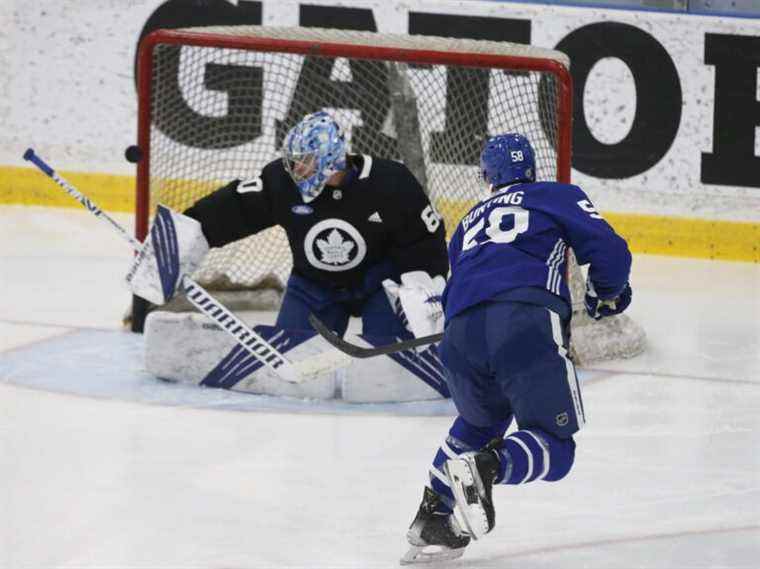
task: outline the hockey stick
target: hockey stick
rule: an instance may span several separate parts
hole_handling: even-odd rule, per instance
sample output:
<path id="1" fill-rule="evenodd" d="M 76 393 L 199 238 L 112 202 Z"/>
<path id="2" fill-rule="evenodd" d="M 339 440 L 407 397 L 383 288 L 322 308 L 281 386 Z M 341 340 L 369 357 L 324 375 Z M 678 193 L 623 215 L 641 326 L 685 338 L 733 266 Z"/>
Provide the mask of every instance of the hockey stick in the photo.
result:
<path id="1" fill-rule="evenodd" d="M 381 346 L 371 348 L 367 348 L 353 344 L 345 340 L 336 334 L 331 330 L 318 318 L 314 314 L 310 314 L 308 319 L 316 331 L 321 336 L 330 344 L 342 352 L 356 358 L 366 358 L 394 353 L 437 342 L 443 338 L 444 333 L 439 333 Z"/>
<path id="2" fill-rule="evenodd" d="M 300 383 L 316 375 L 333 371 L 348 364 L 349 360 L 344 355 L 334 351 L 326 351 L 296 363 L 291 362 L 277 350 L 215 299 L 202 287 L 187 275 L 181 275 L 181 285 L 189 300 L 197 309 L 215 322 L 250 353 L 268 367 L 283 380 L 290 383 Z M 24 154 L 23 158 L 31 162 L 95 216 L 106 222 L 137 251 L 141 249 L 141 243 L 127 232 L 120 224 L 102 210 L 86 196 L 81 193 L 72 185 L 59 175 L 30 148 Z"/>

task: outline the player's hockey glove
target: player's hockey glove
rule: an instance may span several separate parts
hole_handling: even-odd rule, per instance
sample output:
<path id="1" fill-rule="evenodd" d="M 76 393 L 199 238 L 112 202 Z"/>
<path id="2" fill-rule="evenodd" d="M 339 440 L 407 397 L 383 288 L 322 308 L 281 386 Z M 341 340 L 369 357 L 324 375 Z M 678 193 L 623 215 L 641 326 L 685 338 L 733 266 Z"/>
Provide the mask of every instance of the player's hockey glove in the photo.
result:
<path id="1" fill-rule="evenodd" d="M 401 285 L 390 279 L 386 279 L 383 284 L 391 306 L 415 337 L 420 337 L 442 332 L 444 322 L 441 296 L 445 287 L 445 278 L 439 275 L 432 277 L 424 271 L 411 271 L 401 275 Z"/>
<path id="2" fill-rule="evenodd" d="M 584 300 L 585 307 L 588 315 L 596 320 L 605 317 L 622 313 L 631 303 L 632 295 L 632 290 L 628 282 L 619 294 L 611 298 L 603 299 L 599 297 L 591 280 L 587 278 L 586 285 L 586 292 Z"/>

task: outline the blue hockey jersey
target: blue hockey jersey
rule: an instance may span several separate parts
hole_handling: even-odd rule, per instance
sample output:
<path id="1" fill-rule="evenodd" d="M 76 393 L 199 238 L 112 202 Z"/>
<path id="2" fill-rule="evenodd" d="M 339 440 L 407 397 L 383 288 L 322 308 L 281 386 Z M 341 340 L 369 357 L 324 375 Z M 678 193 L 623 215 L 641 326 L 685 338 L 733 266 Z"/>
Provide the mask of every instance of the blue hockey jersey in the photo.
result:
<path id="1" fill-rule="evenodd" d="M 631 263 L 631 255 L 626 243 L 599 214 L 586 194 L 577 186 L 552 182 L 538 182 L 511 185 L 496 192 L 470 210 L 461 220 L 449 244 L 451 275 L 443 295 L 444 310 L 447 320 L 466 309 L 482 302 L 502 298 L 510 291 L 535 292 L 535 297 L 558 300 L 569 311 L 571 304 L 569 288 L 566 277 L 565 254 L 569 245 L 573 250 L 580 265 L 590 263 L 589 276 L 599 297 L 605 299 L 613 298 L 621 292 L 628 281 Z"/>

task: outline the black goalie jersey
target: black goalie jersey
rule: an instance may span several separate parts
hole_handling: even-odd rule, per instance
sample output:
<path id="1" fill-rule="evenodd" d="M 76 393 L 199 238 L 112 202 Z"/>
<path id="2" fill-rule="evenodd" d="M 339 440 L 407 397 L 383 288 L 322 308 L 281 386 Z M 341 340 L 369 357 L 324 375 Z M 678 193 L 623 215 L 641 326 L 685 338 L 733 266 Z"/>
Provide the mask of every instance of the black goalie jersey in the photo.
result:
<path id="1" fill-rule="evenodd" d="M 279 158 L 265 166 L 259 177 L 242 181 L 236 180 L 200 200 L 184 213 L 199 221 L 211 247 L 220 247 L 278 224 L 286 231 L 293 259 L 295 273 L 330 287 L 361 288 L 365 271 L 373 265 L 390 259 L 399 274 L 412 270 L 423 270 L 433 275 L 447 275 L 448 267 L 444 223 L 427 198 L 417 180 L 403 164 L 390 160 L 351 155 L 349 161 L 353 168 L 346 183 L 338 187 L 327 186 L 315 200 L 305 204 Z"/>

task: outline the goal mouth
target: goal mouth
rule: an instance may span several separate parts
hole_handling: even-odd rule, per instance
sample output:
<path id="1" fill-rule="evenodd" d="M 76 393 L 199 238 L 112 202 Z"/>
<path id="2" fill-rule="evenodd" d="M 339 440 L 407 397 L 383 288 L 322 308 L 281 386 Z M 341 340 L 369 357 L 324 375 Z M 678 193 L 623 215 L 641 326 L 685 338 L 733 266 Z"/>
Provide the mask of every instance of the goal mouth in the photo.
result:
<path id="1" fill-rule="evenodd" d="M 205 195 L 232 180 L 253 178 L 266 163 L 280 157 L 284 136 L 304 115 L 323 110 L 330 112 L 345 134 L 348 152 L 403 161 L 417 177 L 451 233 L 467 209 L 485 196 L 477 162 L 482 144 L 491 135 L 517 131 L 530 138 L 536 153 L 536 178 L 570 182 L 572 83 L 566 54 L 525 44 L 313 28 L 251 26 L 209 27 L 154 31 L 142 41 L 138 61 L 139 95 L 138 143 L 144 157 L 138 164 L 136 233 L 139 240 L 145 236 L 153 208 L 158 201 L 180 212 Z M 285 232 L 277 226 L 210 253 L 194 278 L 211 291 L 221 282 L 226 289 L 250 290 L 273 284 L 282 289 L 290 272 L 292 261 Z"/>

